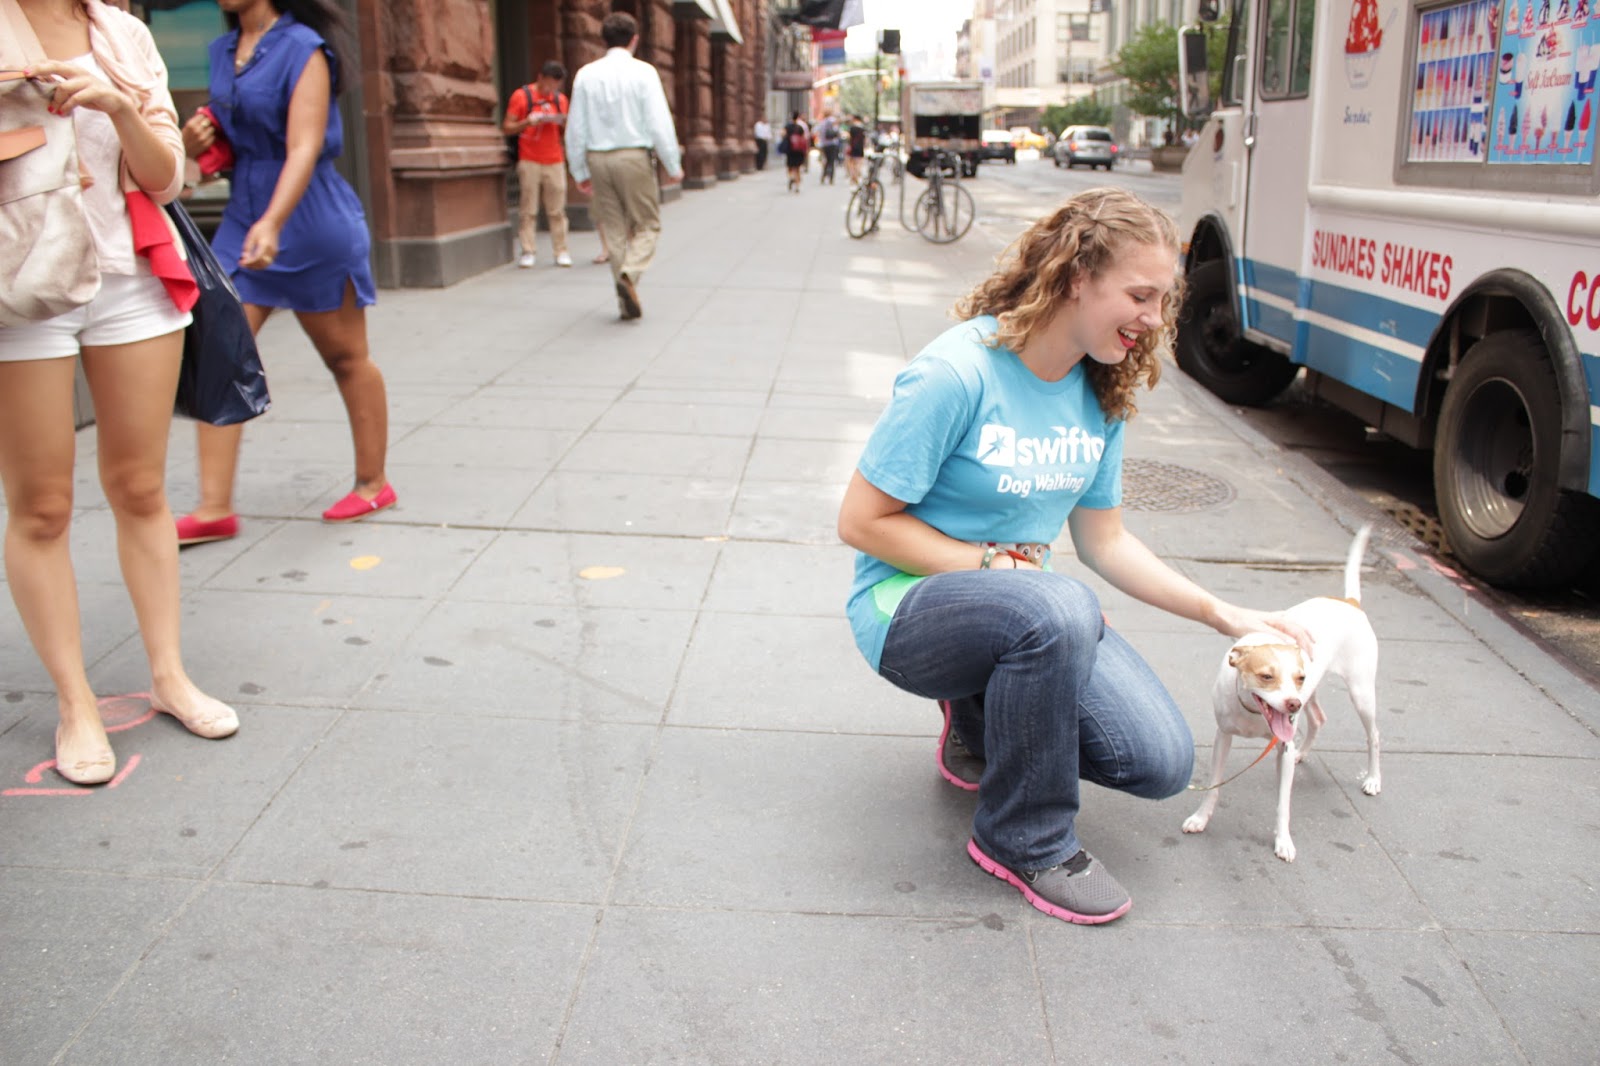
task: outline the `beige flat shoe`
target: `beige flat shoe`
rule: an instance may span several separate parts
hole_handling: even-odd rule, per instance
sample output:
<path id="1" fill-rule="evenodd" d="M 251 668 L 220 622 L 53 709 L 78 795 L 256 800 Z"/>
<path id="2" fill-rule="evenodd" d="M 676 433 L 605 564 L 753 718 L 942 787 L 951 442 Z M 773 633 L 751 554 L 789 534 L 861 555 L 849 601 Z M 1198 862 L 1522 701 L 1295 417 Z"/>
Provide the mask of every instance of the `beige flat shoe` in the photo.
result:
<path id="1" fill-rule="evenodd" d="M 62 777 L 74 785 L 89 786 L 103 784 L 111 780 L 116 774 L 116 756 L 109 746 L 97 751 L 70 754 L 62 751 L 59 725 L 56 734 L 56 771 Z"/>
<path id="2" fill-rule="evenodd" d="M 240 723 L 236 712 L 229 706 L 202 694 L 200 698 L 203 704 L 198 712 L 186 715 L 164 705 L 152 695 L 149 703 L 153 710 L 174 717 L 191 733 L 207 739 L 221 739 L 232 735 L 238 730 Z"/>

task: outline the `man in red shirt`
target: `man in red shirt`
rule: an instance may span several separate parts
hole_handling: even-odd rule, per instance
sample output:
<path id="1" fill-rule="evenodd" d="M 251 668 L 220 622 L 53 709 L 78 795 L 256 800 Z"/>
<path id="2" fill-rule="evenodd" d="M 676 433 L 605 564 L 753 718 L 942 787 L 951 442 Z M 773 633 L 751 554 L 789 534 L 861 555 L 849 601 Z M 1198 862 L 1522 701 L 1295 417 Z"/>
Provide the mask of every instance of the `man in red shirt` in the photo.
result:
<path id="1" fill-rule="evenodd" d="M 558 266 L 570 267 L 572 263 L 567 244 L 568 224 L 565 210 L 567 181 L 563 143 L 569 100 L 560 90 L 567 74 L 562 64 L 554 60 L 544 63 L 534 84 L 518 88 L 510 98 L 502 127 L 503 133 L 517 135 L 517 173 L 519 188 L 519 267 L 530 268 L 536 265 L 535 239 L 538 206 L 542 201 Z"/>

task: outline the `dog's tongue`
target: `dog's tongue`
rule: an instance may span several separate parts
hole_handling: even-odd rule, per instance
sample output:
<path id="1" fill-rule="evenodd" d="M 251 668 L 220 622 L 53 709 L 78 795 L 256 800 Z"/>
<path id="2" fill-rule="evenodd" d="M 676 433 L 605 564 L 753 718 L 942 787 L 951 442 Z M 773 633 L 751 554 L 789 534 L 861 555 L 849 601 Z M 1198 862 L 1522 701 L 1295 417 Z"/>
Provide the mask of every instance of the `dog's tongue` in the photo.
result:
<path id="1" fill-rule="evenodd" d="M 1269 705 L 1264 705 L 1263 713 L 1274 737 L 1281 743 L 1288 744 L 1293 740 L 1295 729 L 1293 719 L 1288 715 Z"/>

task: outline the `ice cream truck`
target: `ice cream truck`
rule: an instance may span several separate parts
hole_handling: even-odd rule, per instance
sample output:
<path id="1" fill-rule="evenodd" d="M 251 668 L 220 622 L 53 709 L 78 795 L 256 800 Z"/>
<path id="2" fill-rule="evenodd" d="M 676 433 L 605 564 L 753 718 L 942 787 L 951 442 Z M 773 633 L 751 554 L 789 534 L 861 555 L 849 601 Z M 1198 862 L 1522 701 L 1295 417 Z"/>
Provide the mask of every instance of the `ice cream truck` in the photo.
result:
<path id="1" fill-rule="evenodd" d="M 1183 167 L 1180 228 L 1187 281 L 1175 353 L 1180 367 L 1230 404 L 1262 405 L 1305 370 L 1310 391 L 1413 447 L 1431 449 L 1437 507 L 1452 550 L 1466 568 L 1494 584 L 1558 587 L 1600 562 L 1600 171 L 1596 157 L 1600 17 L 1587 0 L 1201 0 L 1179 38 L 1182 107 L 1205 124 Z M 1221 33 L 1228 43 L 1218 93 L 1206 73 L 1205 36 Z"/>

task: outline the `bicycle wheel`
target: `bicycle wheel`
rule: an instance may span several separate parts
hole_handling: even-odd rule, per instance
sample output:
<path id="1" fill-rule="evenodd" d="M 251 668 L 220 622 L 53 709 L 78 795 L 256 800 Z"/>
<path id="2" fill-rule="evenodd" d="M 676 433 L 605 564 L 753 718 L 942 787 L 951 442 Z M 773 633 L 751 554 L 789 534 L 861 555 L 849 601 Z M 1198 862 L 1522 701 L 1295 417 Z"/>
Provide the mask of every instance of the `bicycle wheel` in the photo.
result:
<path id="1" fill-rule="evenodd" d="M 875 227 L 876 221 L 873 211 L 873 200 L 871 192 L 871 185 L 863 185 L 853 191 L 847 205 L 845 222 L 848 235 L 852 238 L 858 239 L 863 237 Z"/>
<path id="2" fill-rule="evenodd" d="M 867 229 L 869 233 L 877 230 L 883 209 L 885 197 L 883 187 L 875 178 L 865 183 L 862 187 L 866 192 L 865 199 L 870 209 L 870 223 Z"/>
<path id="3" fill-rule="evenodd" d="M 950 243 L 962 237 L 970 227 L 975 216 L 975 205 L 969 193 L 956 182 L 939 182 L 931 184 L 916 201 L 913 217 L 914 226 L 922 236 L 934 243 Z"/>

